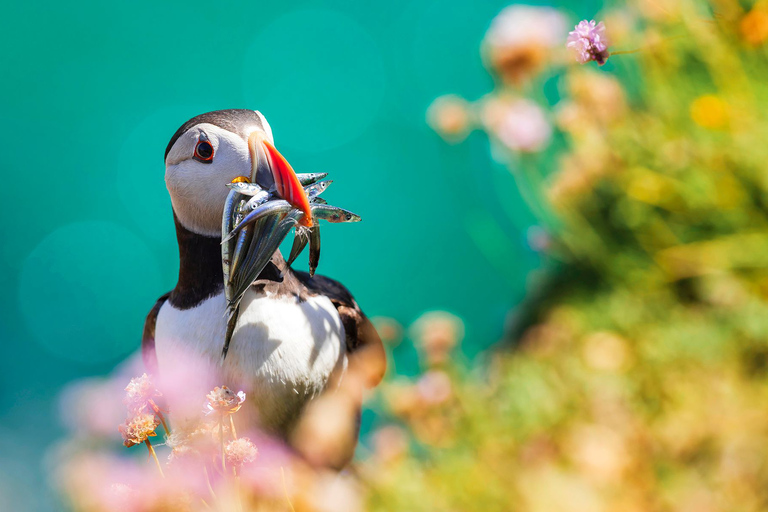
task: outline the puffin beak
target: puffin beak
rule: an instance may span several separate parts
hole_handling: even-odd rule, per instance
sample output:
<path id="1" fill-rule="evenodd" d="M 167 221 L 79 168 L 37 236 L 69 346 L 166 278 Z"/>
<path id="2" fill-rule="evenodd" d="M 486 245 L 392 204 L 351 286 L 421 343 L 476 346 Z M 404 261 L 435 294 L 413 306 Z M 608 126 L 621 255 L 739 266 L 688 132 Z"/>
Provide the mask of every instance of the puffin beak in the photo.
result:
<path id="1" fill-rule="evenodd" d="M 267 139 L 264 133 L 259 131 L 255 131 L 248 137 L 248 144 L 252 165 L 252 172 L 251 181 L 259 184 L 265 188 L 270 188 L 273 184 L 278 195 L 304 214 L 298 223 L 304 226 L 311 227 L 313 223 L 309 200 L 295 172 L 287 161 Z"/>

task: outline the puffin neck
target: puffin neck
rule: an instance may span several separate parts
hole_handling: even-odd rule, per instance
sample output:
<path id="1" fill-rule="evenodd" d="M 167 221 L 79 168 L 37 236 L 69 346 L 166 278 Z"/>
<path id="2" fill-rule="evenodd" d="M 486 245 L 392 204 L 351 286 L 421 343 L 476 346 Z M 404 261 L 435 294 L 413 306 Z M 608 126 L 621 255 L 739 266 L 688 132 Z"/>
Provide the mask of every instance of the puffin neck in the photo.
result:
<path id="1" fill-rule="evenodd" d="M 169 296 L 169 302 L 177 309 L 191 309 L 207 299 L 223 291 L 223 274 L 221 256 L 221 239 L 217 237 L 210 237 L 194 233 L 183 226 L 174 211 L 174 220 L 176 227 L 180 261 L 178 283 Z"/>

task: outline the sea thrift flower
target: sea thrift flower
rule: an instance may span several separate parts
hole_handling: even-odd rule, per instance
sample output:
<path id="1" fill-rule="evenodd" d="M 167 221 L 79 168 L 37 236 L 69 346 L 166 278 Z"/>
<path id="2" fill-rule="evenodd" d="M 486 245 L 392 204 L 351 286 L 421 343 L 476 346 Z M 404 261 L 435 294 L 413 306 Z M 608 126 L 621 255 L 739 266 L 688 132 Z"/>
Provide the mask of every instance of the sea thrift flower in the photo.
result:
<path id="1" fill-rule="evenodd" d="M 441 137 L 450 142 L 459 142 L 465 138 L 469 132 L 471 127 L 469 106 L 467 102 L 458 96 L 452 95 L 446 95 L 438 98 L 431 104 L 427 111 L 427 122 Z"/>
<path id="2" fill-rule="evenodd" d="M 140 377 L 133 378 L 125 389 L 126 395 L 123 402 L 131 413 L 136 414 L 141 412 L 149 405 L 153 398 L 163 395 L 158 391 L 148 375 L 145 373 Z"/>
<path id="3" fill-rule="evenodd" d="M 146 441 L 148 437 L 156 436 L 155 429 L 159 426 L 160 422 L 156 419 L 154 414 L 140 414 L 127 420 L 125 424 L 119 425 L 118 429 L 122 435 L 124 440 L 124 445 L 128 447 L 142 443 Z"/>
<path id="4" fill-rule="evenodd" d="M 231 390 L 226 386 L 216 387 L 207 395 L 208 402 L 207 407 L 208 410 L 206 414 L 217 412 L 221 414 L 231 414 L 238 411 L 247 397 L 243 391 L 236 393 Z"/>
<path id="5" fill-rule="evenodd" d="M 609 56 L 608 47 L 609 43 L 605 33 L 605 27 L 602 21 L 596 24 L 594 20 L 589 21 L 583 20 L 576 25 L 574 30 L 569 33 L 566 46 L 574 53 L 578 62 L 584 64 L 590 61 L 594 61 L 601 65 L 605 64 Z"/>
<path id="6" fill-rule="evenodd" d="M 445 372 L 437 370 L 432 370 L 427 372 L 420 378 L 416 384 L 416 390 L 423 403 L 431 405 L 438 405 L 450 399 L 452 394 L 452 387 L 450 378 Z"/>
<path id="7" fill-rule="evenodd" d="M 509 105 L 505 112 L 496 134 L 501 142 L 511 150 L 523 152 L 537 152 L 544 148 L 550 141 L 552 134 L 552 128 L 542 108 L 535 103 L 527 100 L 518 100 Z"/>
<path id="8" fill-rule="evenodd" d="M 488 63 L 499 75 L 506 84 L 518 85 L 539 72 L 552 57 L 554 48 L 562 44 L 567 24 L 564 15 L 553 8 L 519 5 L 514 5 L 504 9 L 494 18 L 483 42 L 483 49 Z"/>
<path id="9" fill-rule="evenodd" d="M 459 317 L 443 311 L 432 311 L 424 314 L 416 320 L 410 329 L 410 335 L 416 342 L 425 359 L 428 366 L 443 365 L 448 359 L 452 350 L 462 339 L 464 335 L 464 324 Z"/>
<path id="10" fill-rule="evenodd" d="M 225 451 L 227 463 L 234 467 L 240 468 L 245 464 L 253 462 L 256 458 L 258 451 L 255 445 L 246 437 L 241 437 L 227 443 Z"/>

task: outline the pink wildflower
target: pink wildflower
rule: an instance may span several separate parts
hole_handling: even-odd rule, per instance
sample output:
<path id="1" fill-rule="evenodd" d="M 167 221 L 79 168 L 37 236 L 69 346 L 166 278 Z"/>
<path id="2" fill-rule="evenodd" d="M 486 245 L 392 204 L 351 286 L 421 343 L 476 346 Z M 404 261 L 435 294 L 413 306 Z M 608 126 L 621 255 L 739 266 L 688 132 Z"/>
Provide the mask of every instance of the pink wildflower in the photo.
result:
<path id="1" fill-rule="evenodd" d="M 255 445 L 251 442 L 249 438 L 243 437 L 230 441 L 226 446 L 225 451 L 227 463 L 234 467 L 239 468 L 245 464 L 253 462 L 256 458 L 258 451 Z"/>
<path id="2" fill-rule="evenodd" d="M 579 63 L 584 64 L 590 61 L 594 61 L 601 65 L 605 64 L 609 56 L 608 47 L 609 43 L 605 33 L 605 27 L 603 22 L 596 23 L 594 20 L 589 21 L 583 20 L 578 23 L 573 31 L 569 32 L 566 47 L 573 51 Z"/>
<path id="3" fill-rule="evenodd" d="M 126 395 L 123 402 L 132 414 L 140 414 L 151 402 L 154 406 L 153 398 L 158 397 L 163 395 L 157 389 L 148 375 L 145 373 L 140 377 L 133 378 L 125 389 Z"/>
<path id="4" fill-rule="evenodd" d="M 155 429 L 159 426 L 160 422 L 156 419 L 154 414 L 140 414 L 129 419 L 124 424 L 119 425 L 118 429 L 122 435 L 124 440 L 124 445 L 128 447 L 142 443 L 146 441 L 149 436 L 156 436 Z"/>
<path id="5" fill-rule="evenodd" d="M 206 395 L 208 401 L 206 414 L 217 412 L 221 414 L 231 414 L 238 411 L 247 397 L 243 391 L 235 392 L 231 390 L 226 386 L 216 387 Z"/>
<path id="6" fill-rule="evenodd" d="M 532 101 L 521 99 L 507 105 L 498 128 L 497 135 L 500 141 L 508 148 L 514 151 L 527 152 L 538 152 L 549 143 L 552 135 L 552 128 L 542 108 Z"/>

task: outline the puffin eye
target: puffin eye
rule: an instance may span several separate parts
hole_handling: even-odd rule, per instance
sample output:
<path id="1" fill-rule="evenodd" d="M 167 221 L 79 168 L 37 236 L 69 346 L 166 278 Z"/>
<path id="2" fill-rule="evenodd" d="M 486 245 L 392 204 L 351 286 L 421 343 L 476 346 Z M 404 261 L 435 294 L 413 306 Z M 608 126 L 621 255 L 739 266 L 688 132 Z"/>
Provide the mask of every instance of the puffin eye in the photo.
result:
<path id="1" fill-rule="evenodd" d="M 212 160 L 214 155 L 214 151 L 213 147 L 209 141 L 205 140 L 199 140 L 195 148 L 194 154 L 194 158 L 199 161 L 205 163 L 210 163 Z"/>

